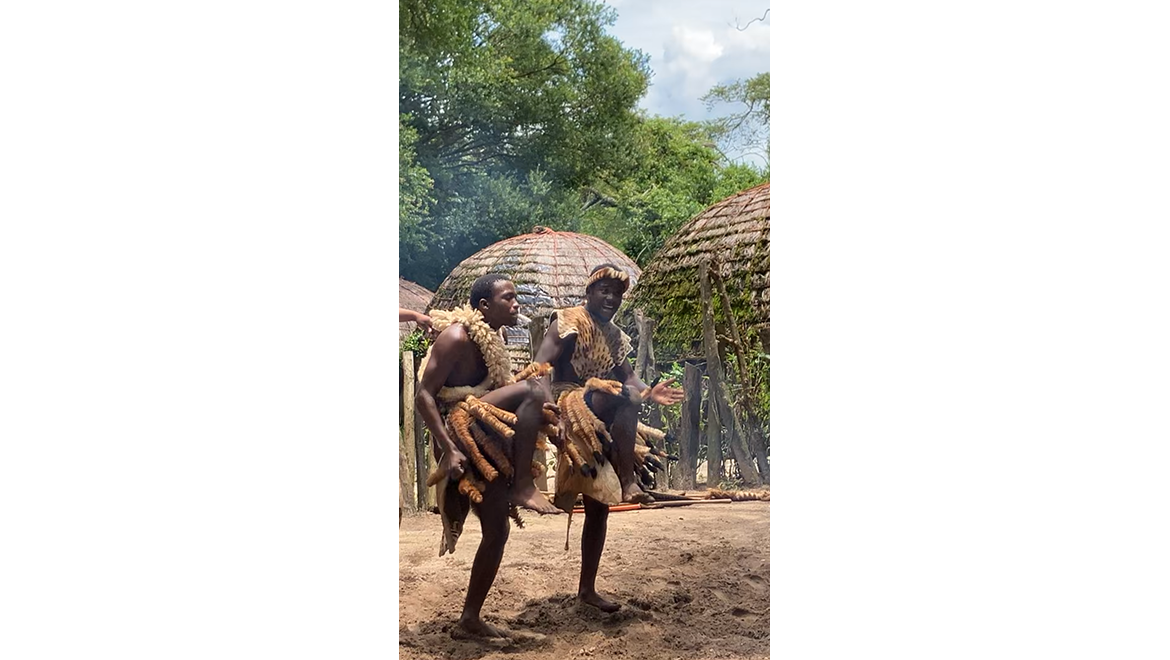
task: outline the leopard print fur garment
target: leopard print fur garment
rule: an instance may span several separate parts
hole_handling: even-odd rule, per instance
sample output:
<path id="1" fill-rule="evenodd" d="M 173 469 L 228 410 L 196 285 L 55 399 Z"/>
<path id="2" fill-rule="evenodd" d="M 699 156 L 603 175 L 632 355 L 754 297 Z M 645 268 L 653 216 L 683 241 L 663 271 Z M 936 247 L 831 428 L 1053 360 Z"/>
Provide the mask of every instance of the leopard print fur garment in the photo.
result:
<path id="1" fill-rule="evenodd" d="M 615 366 L 625 360 L 632 351 L 631 339 L 611 322 L 603 324 L 596 321 L 583 306 L 557 310 L 556 315 L 558 334 L 562 339 L 573 334 L 577 335 L 576 346 L 570 361 L 578 378 L 583 382 L 591 378 L 602 378 L 608 375 Z"/>

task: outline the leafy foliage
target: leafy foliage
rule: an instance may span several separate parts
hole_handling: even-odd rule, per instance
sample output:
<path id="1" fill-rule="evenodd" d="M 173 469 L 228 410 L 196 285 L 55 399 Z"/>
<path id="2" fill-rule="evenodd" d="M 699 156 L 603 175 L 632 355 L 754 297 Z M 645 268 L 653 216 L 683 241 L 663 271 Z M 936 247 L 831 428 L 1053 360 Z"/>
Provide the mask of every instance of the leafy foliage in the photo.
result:
<path id="1" fill-rule="evenodd" d="M 409 115 L 399 115 L 399 203 L 400 241 L 403 247 L 409 246 L 413 249 L 421 249 L 423 245 L 423 234 L 421 226 L 425 219 L 428 208 L 434 201 L 432 194 L 433 182 L 427 170 L 417 162 L 414 147 L 419 135 L 408 123 Z"/>
<path id="2" fill-rule="evenodd" d="M 597 209 L 582 225 L 586 233 L 605 236 L 642 266 L 660 248 L 664 240 L 689 218 L 703 209 L 714 192 L 717 178 L 716 165 L 719 155 L 706 145 L 702 125 L 674 119 L 655 117 L 642 119 L 627 146 L 630 170 L 599 183 L 597 187 L 609 203 Z"/>
<path id="3" fill-rule="evenodd" d="M 721 153 L 730 161 L 737 162 L 750 155 L 758 156 L 767 162 L 770 155 L 769 141 L 770 103 L 770 72 L 763 72 L 751 78 L 713 87 L 702 99 L 709 109 L 729 104 L 735 109 L 729 114 L 707 122 L 706 127 L 719 147 Z"/>
<path id="4" fill-rule="evenodd" d="M 402 271 L 424 286 L 435 288 L 458 260 L 491 243 L 541 224 L 558 229 L 576 229 L 581 215 L 579 189 L 606 172 L 629 169 L 626 145 L 640 120 L 633 108 L 648 86 L 649 74 L 645 54 L 625 48 L 603 29 L 614 21 L 614 10 L 591 0 L 404 0 L 400 5 L 400 111 L 402 119 L 417 135 L 414 147 L 418 162 L 433 179 L 434 203 L 427 214 L 400 239 Z"/>
<path id="5" fill-rule="evenodd" d="M 426 353 L 432 343 L 427 337 L 425 333 L 422 329 L 417 328 L 401 339 L 399 352 L 411 351 L 418 359 Z"/>
<path id="6" fill-rule="evenodd" d="M 400 191 L 400 271 L 404 277 L 434 290 L 457 263 L 490 243 L 531 230 L 534 225 L 593 234 L 613 244 L 643 266 L 681 224 L 714 201 L 767 179 L 767 172 L 723 160 L 705 125 L 679 119 L 648 117 L 635 106 L 648 87 L 650 72 L 645 54 L 625 47 L 604 30 L 615 21 L 614 9 L 594 0 L 404 0 L 400 4 Z"/>

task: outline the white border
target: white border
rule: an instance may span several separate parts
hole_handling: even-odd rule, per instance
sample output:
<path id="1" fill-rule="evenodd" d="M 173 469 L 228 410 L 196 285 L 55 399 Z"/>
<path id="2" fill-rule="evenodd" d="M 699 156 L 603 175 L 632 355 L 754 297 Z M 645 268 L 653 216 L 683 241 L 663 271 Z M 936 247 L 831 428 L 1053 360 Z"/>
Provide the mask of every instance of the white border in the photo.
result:
<path id="1" fill-rule="evenodd" d="M 386 658 L 396 654 L 396 427 L 392 413 L 397 370 L 395 174 L 396 9 L 393 3 L 298 4 L 249 1 L 155 4 L 115 2 L 6 3 L 0 11 L 0 277 L 1 335 L 0 575 L 0 658 Z"/>
<path id="2" fill-rule="evenodd" d="M 1167 235 L 1170 137 L 1165 4 L 1148 2 L 1084 5 L 1029 1 L 1004 3 L 788 3 L 773 7 L 773 240 L 773 651 L 782 658 L 1165 658 L 1170 547 L 1166 521 L 1170 380 Z"/>

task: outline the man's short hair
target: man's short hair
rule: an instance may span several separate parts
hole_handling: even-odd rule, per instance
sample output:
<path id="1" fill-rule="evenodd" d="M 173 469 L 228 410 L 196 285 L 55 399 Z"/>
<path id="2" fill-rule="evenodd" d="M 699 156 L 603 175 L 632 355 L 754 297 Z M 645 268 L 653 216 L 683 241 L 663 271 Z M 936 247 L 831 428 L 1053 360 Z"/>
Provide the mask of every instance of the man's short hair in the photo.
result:
<path id="1" fill-rule="evenodd" d="M 470 304 L 473 309 L 478 308 L 480 300 L 489 299 L 492 297 L 496 283 L 500 281 L 511 281 L 507 275 L 500 273 L 488 273 L 478 278 L 472 283 L 470 291 Z"/>
<path id="2" fill-rule="evenodd" d="M 611 263 L 604 263 L 597 266 L 590 271 L 590 275 L 587 282 L 586 290 L 587 294 L 593 287 L 596 284 L 603 279 L 613 279 L 623 284 L 623 291 L 629 288 L 630 282 L 629 277 L 621 267 Z"/>

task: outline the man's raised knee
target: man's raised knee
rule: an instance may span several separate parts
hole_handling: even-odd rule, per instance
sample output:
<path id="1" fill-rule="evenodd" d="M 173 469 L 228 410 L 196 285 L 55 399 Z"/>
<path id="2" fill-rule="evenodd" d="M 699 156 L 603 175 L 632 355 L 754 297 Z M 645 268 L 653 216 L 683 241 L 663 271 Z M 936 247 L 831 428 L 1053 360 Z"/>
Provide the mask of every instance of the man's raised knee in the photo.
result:
<path id="1" fill-rule="evenodd" d="M 528 380 L 528 390 L 525 396 L 525 400 L 535 402 L 538 406 L 542 406 L 545 402 L 552 402 L 552 400 L 546 392 L 545 388 L 540 386 L 539 382 L 535 380 Z"/>

